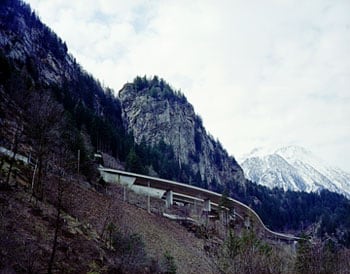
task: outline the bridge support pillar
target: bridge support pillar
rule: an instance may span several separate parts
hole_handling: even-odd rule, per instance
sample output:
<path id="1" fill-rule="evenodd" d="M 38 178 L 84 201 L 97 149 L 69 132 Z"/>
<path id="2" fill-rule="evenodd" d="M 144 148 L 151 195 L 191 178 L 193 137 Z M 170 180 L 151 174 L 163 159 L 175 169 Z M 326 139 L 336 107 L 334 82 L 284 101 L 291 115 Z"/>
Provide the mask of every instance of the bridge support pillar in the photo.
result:
<path id="1" fill-rule="evenodd" d="M 205 199 L 204 202 L 204 209 L 202 210 L 209 212 L 211 211 L 211 208 L 210 199 Z"/>
<path id="2" fill-rule="evenodd" d="M 251 225 L 251 222 L 249 216 L 246 216 L 244 219 L 244 224 L 246 229 L 250 229 Z"/>
<path id="3" fill-rule="evenodd" d="M 297 244 L 298 242 L 294 240 L 292 243 L 292 247 L 294 252 L 296 252 L 297 248 Z"/>
<path id="4" fill-rule="evenodd" d="M 232 208 L 230 211 L 230 216 L 235 223 L 236 220 L 236 212 L 235 208 Z"/>
<path id="5" fill-rule="evenodd" d="M 172 190 L 168 190 L 166 193 L 166 208 L 170 208 L 173 204 L 173 192 Z"/>

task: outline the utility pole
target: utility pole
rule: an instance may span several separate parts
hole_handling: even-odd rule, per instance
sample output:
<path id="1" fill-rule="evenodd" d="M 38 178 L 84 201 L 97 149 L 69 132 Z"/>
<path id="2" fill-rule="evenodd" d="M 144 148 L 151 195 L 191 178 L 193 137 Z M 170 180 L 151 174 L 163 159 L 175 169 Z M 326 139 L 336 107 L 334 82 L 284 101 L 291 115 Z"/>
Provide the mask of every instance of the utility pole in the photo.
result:
<path id="1" fill-rule="evenodd" d="M 148 189 L 147 204 L 147 209 L 148 213 L 151 213 L 150 202 L 150 183 L 148 180 Z"/>

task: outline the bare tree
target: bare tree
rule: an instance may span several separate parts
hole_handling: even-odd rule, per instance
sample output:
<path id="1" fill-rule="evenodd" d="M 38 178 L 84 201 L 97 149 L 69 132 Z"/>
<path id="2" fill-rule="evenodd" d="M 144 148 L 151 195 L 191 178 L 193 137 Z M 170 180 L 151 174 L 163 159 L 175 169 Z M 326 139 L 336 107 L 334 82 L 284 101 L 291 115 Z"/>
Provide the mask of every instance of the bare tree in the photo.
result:
<path id="1" fill-rule="evenodd" d="M 49 160 L 51 166 L 50 179 L 55 182 L 56 197 L 56 215 L 55 224 L 54 237 L 52 243 L 52 248 L 50 258 L 48 265 L 48 274 L 52 274 L 53 270 L 55 258 L 58 242 L 58 235 L 61 228 L 61 219 L 62 205 L 62 201 L 64 197 L 64 192 L 71 180 L 72 175 L 71 158 L 71 154 L 68 147 L 62 143 L 55 148 L 55 152 Z M 66 178 L 70 178 L 69 180 Z"/>
<path id="2" fill-rule="evenodd" d="M 48 274 L 51 274 L 53 269 L 55 256 L 57 248 L 58 238 L 58 233 L 60 229 L 61 225 L 60 226 L 61 221 L 62 201 L 63 193 L 64 189 L 63 186 L 63 182 L 65 174 L 64 169 L 63 171 L 60 167 L 60 170 L 58 170 L 59 173 L 57 177 L 58 190 L 57 197 L 57 203 L 56 208 L 57 212 L 55 222 L 55 227 L 54 236 L 52 244 L 52 248 L 49 262 L 48 267 Z"/>
<path id="3" fill-rule="evenodd" d="M 43 198 L 43 181 L 47 165 L 47 161 L 49 154 L 57 144 L 60 139 L 60 134 L 62 130 L 62 119 L 64 111 L 61 105 L 60 105 L 51 98 L 50 94 L 44 93 L 34 92 L 30 98 L 31 103 L 27 111 L 27 135 L 32 144 L 35 151 L 38 165 L 37 166 L 37 175 L 33 187 L 33 195 L 40 200 Z"/>
<path id="4" fill-rule="evenodd" d="M 109 202 L 107 209 L 105 213 L 104 220 L 102 228 L 100 235 L 101 238 L 104 239 L 108 248 L 113 248 L 113 234 L 123 227 L 124 226 L 123 221 L 123 211 L 118 200 L 112 197 L 110 197 Z"/>
<path id="5" fill-rule="evenodd" d="M 21 141 L 23 134 L 23 125 L 16 125 L 13 139 L 12 143 L 11 152 L 12 150 L 12 155 L 9 162 L 9 167 L 7 175 L 5 184 L 9 184 L 10 179 L 13 167 L 13 166 L 15 162 L 19 147 L 19 145 L 22 140 Z"/>
<path id="6" fill-rule="evenodd" d="M 8 162 L 9 166 L 4 184 L 9 185 L 11 177 L 17 154 L 21 145 L 24 141 L 24 137 L 23 132 L 24 132 L 23 117 L 23 109 L 16 104 L 12 99 L 4 95 L 1 91 L 1 96 L 4 101 L 0 106 L 0 111 L 3 115 L 3 119 L 0 119 L 1 132 L 0 133 L 0 145 L 3 146 L 12 153 L 8 154 L 9 158 Z M 6 157 L 1 157 L 0 168 L 1 170 L 6 160 Z M 10 110 L 8 111 L 3 110 L 3 105 L 5 102 Z"/>

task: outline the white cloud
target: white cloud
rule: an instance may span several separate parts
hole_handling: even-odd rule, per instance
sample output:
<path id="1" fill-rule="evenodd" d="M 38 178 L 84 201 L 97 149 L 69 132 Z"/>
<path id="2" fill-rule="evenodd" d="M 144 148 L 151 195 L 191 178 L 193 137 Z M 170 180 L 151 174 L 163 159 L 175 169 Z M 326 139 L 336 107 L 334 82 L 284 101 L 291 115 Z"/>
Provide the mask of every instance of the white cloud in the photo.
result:
<path id="1" fill-rule="evenodd" d="M 38 12 L 43 21 L 56 31 L 67 43 L 70 50 L 81 64 L 103 82 L 118 91 L 126 81 L 130 81 L 137 75 L 158 75 L 164 78 L 174 87 L 183 91 L 203 119 L 209 131 L 219 138 L 228 151 L 235 155 L 244 153 L 256 146 L 284 144 L 298 144 L 306 146 L 344 168 L 350 171 L 350 130 L 348 125 L 350 118 L 350 56 L 348 52 L 350 45 L 350 2 L 346 0 L 330 1 L 326 0 L 296 1 L 291 0 L 247 1 L 240 0 L 228 1 L 169 1 L 57 0 L 27 0 Z"/>

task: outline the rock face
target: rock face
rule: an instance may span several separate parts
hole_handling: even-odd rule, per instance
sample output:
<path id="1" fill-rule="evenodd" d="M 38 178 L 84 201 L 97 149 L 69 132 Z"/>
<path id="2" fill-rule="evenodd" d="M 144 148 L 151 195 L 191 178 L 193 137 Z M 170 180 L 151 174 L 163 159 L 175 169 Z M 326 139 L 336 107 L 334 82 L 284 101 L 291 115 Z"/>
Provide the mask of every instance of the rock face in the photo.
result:
<path id="1" fill-rule="evenodd" d="M 201 118 L 195 114 L 193 106 L 187 102 L 186 98 L 182 94 L 175 92 L 162 80 L 155 79 L 149 80 L 143 78 L 143 85 L 135 83 L 125 85 L 119 93 L 119 98 L 121 102 L 123 119 L 126 129 L 133 134 L 136 143 L 144 142 L 154 145 L 162 141 L 172 146 L 176 158 L 182 168 L 188 166 L 193 174 L 199 174 L 202 181 L 206 182 L 209 188 L 215 189 L 218 186 L 224 188 L 226 184 L 233 183 L 237 183 L 244 184 L 245 180 L 242 170 L 233 157 L 230 157 L 218 141 L 215 141 L 206 131 L 202 124 Z"/>
<path id="2" fill-rule="evenodd" d="M 41 23 L 36 15 L 32 12 L 26 4 L 19 1 L 15 1 L 10 4 L 3 4 L 0 9 L 1 16 L 0 21 L 0 47 L 5 55 L 12 59 L 25 64 L 39 79 L 42 83 L 47 85 L 52 84 L 60 84 L 65 80 L 71 80 L 76 77 L 76 63 L 73 57 L 67 54 L 67 47 L 56 34 L 52 32 L 49 28 Z"/>
<path id="3" fill-rule="evenodd" d="M 65 43 L 45 25 L 41 23 L 39 19 L 24 2 L 5 0 L 5 4 L 0 6 L 0 57 L 6 58 L 18 71 L 28 78 L 27 84 L 32 89 L 37 89 L 50 94 L 54 93 L 57 98 L 76 120 L 79 132 L 86 137 L 84 143 L 86 147 L 91 146 L 99 150 L 103 150 L 124 162 L 132 143 L 128 143 L 124 135 L 124 128 L 133 133 L 135 141 L 140 144 L 143 140 L 149 145 L 155 145 L 162 141 L 172 147 L 176 161 L 180 168 L 181 172 L 188 175 L 185 183 L 194 183 L 200 181 L 201 186 L 217 190 L 222 190 L 231 183 L 245 184 L 243 172 L 233 157 L 229 156 L 220 143 L 214 140 L 205 130 L 200 119 L 195 113 L 193 108 L 182 94 L 173 91 L 168 84 L 157 78 L 147 81 L 142 80 L 131 84 L 126 84 L 119 94 L 119 99 L 113 96 L 113 91 L 105 89 L 81 68 L 67 51 Z"/>
<path id="4" fill-rule="evenodd" d="M 72 155 L 76 149 L 81 151 L 81 161 L 86 163 L 85 173 L 92 171 L 93 153 L 97 150 L 103 150 L 115 157 L 126 154 L 124 150 L 126 146 L 120 145 L 125 142 L 124 130 L 122 122 L 119 102 L 110 89 L 104 87 L 82 68 L 68 52 L 66 44 L 48 27 L 44 25 L 26 3 L 21 0 L 2 0 L 0 4 L 0 109 L 1 116 L 0 121 L 1 125 L 21 125 L 26 135 L 30 134 L 32 128 L 26 128 L 27 118 L 31 115 L 39 115 L 40 111 L 35 110 L 33 106 L 41 107 L 36 98 L 51 98 L 54 104 L 64 108 L 65 112 L 61 121 L 74 142 L 62 140 L 72 151 Z M 4 130 L 1 130 L 0 142 L 4 147 L 11 148 L 13 140 L 10 134 L 3 134 Z M 22 145 L 25 149 L 36 149 L 32 147 L 33 141 L 27 135 Z M 8 132 L 14 131 L 14 126 L 6 126 Z"/>
<path id="5" fill-rule="evenodd" d="M 77 101 L 104 119 L 108 115 L 113 124 L 116 125 L 120 118 L 119 102 L 112 94 L 112 90 L 103 88 L 99 82 L 86 72 L 82 68 L 68 51 L 66 44 L 47 26 L 42 23 L 38 17 L 30 8 L 27 4 L 19 0 L 3 0 L 0 5 L 0 52 L 1 58 L 5 58 L 16 67 L 17 72 L 27 76 L 26 89 L 31 88 L 53 90 L 60 90 L 60 102 L 64 101 L 68 104 L 77 104 Z M 112 109 L 111 113 L 107 113 L 107 108 Z M 108 100 L 110 105 L 106 106 Z"/>

